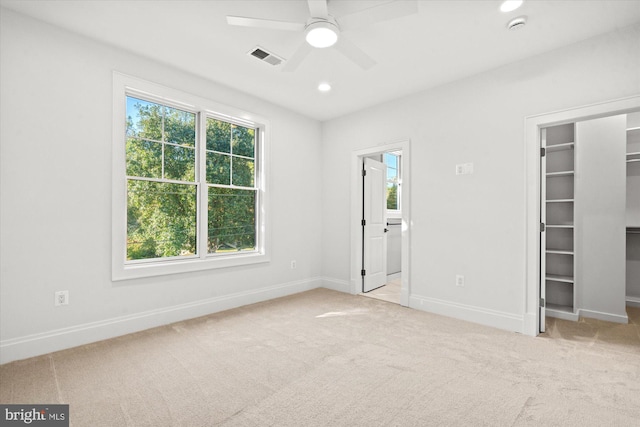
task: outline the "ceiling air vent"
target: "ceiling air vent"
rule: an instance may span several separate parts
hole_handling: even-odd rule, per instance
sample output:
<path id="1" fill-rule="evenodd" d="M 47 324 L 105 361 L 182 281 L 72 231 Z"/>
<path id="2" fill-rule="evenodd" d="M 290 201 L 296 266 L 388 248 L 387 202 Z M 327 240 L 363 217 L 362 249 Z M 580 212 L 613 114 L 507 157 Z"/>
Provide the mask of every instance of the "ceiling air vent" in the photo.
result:
<path id="1" fill-rule="evenodd" d="M 255 48 L 249 52 L 250 55 L 255 57 L 262 61 L 266 62 L 272 65 L 278 65 L 282 63 L 283 59 L 271 53 L 260 47 Z"/>
<path id="2" fill-rule="evenodd" d="M 506 27 L 510 30 L 515 30 L 523 28 L 526 24 L 527 18 L 526 16 L 521 16 L 510 20 Z"/>

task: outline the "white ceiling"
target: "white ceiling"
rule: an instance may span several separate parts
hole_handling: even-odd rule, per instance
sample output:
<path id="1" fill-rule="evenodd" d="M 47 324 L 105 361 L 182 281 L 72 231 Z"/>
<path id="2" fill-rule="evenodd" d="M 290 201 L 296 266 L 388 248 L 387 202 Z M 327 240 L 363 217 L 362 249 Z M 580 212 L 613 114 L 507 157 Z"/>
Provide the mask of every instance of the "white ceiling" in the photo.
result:
<path id="1" fill-rule="evenodd" d="M 640 22 L 640 1 L 588 0 L 553 1 L 529 0 L 518 10 L 506 14 L 499 11 L 501 0 L 446 1 L 420 0 L 417 14 L 343 33 L 349 39 L 377 61 L 377 65 L 365 72 L 332 48 L 313 50 L 295 72 L 287 73 L 246 54 L 258 45 L 286 59 L 290 57 L 304 40 L 302 33 L 228 26 L 225 15 L 236 15 L 290 21 L 305 22 L 309 16 L 306 0 L 161 1 L 135 0 L 122 1 L 0 0 L 2 6 L 145 56 L 254 95 L 318 120 L 330 119 L 415 92 L 433 87 Z M 329 13 L 338 17 L 389 2 L 389 0 L 329 0 Z M 528 15 L 528 23 L 525 28 L 515 31 L 506 30 L 506 22 L 518 15 Z M 329 81 L 334 89 L 325 95 L 316 90 L 320 81 Z"/>

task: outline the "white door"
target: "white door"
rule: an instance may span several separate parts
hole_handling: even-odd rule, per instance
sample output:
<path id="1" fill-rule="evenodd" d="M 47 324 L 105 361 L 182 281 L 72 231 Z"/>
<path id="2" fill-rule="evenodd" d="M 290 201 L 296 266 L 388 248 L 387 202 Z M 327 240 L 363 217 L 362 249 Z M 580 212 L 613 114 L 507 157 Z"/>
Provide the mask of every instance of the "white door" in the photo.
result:
<path id="1" fill-rule="evenodd" d="M 386 283 L 387 269 L 387 243 L 385 234 L 386 230 L 386 165 L 380 162 L 365 157 L 364 162 L 363 189 L 363 292 L 368 292 L 382 286 Z"/>
<path id="2" fill-rule="evenodd" d="M 540 181 L 541 188 L 540 195 L 540 244 L 539 248 L 540 254 L 540 295 L 539 308 L 540 312 L 539 330 L 540 334 L 546 331 L 546 308 L 545 310 L 546 301 L 546 231 L 546 158 L 543 154 L 546 150 L 546 129 L 541 129 L 541 134 Z"/>

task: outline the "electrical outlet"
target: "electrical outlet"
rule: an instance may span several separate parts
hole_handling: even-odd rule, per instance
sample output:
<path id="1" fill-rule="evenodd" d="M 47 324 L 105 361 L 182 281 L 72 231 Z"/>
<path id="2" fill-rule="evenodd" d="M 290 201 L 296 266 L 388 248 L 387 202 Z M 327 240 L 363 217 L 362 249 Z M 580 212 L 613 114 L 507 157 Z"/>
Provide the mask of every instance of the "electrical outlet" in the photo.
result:
<path id="1" fill-rule="evenodd" d="M 464 287 L 464 276 L 462 275 L 456 275 L 456 286 L 460 287 Z"/>
<path id="2" fill-rule="evenodd" d="M 296 269 L 297 267 L 296 261 L 294 260 L 292 260 L 290 265 L 292 266 L 289 268 L 293 269 Z"/>
<path id="3" fill-rule="evenodd" d="M 63 291 L 59 291 L 55 292 L 55 297 L 54 304 L 55 306 L 68 305 L 69 303 L 69 292 L 70 291 L 67 290 Z"/>

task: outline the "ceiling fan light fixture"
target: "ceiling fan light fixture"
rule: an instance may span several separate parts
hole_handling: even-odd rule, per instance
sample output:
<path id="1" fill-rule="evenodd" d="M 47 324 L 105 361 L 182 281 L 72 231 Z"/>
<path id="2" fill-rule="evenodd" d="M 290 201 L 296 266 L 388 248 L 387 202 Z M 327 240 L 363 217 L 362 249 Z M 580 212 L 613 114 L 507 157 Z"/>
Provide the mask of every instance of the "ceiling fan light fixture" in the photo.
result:
<path id="1" fill-rule="evenodd" d="M 501 4 L 500 8 L 501 12 L 505 13 L 513 11 L 517 9 L 523 4 L 523 0 L 506 0 Z"/>
<path id="2" fill-rule="evenodd" d="M 339 28 L 331 22 L 322 20 L 324 21 L 317 21 L 310 24 L 306 27 L 306 41 L 312 46 L 318 48 L 325 48 L 333 45 L 338 41 Z"/>
<path id="3" fill-rule="evenodd" d="M 331 85 L 327 82 L 321 82 L 318 86 L 318 91 L 325 93 L 330 91 L 331 89 Z"/>

